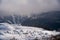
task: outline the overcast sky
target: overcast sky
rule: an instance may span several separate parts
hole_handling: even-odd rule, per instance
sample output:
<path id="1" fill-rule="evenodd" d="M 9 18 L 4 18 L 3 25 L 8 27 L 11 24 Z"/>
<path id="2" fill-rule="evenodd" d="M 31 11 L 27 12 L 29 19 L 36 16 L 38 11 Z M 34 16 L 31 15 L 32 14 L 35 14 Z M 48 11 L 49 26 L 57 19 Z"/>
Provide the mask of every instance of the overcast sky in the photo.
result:
<path id="1" fill-rule="evenodd" d="M 13 14 L 11 13 L 16 14 L 25 15 L 29 15 L 34 13 L 37 14 L 42 12 L 53 11 L 51 10 L 56 10 L 60 9 L 59 5 L 60 6 L 59 0 L 0 0 L 0 10 L 7 12 L 7 13 L 4 14 Z"/>

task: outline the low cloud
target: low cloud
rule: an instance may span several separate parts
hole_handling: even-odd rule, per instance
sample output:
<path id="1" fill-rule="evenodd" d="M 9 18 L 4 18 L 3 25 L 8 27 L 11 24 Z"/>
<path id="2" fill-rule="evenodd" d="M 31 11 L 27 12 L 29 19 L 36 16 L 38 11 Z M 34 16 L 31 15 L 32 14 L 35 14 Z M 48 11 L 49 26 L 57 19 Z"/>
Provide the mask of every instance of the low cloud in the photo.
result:
<path id="1" fill-rule="evenodd" d="M 51 11 L 55 10 L 59 10 L 60 9 L 59 5 L 60 7 L 60 2 L 57 0 L 1 0 L 0 5 L 0 10 L 5 11 L 3 12 L 8 12 L 4 14 L 10 15 L 12 14 L 21 15 L 26 15 L 37 14 L 43 12 Z"/>

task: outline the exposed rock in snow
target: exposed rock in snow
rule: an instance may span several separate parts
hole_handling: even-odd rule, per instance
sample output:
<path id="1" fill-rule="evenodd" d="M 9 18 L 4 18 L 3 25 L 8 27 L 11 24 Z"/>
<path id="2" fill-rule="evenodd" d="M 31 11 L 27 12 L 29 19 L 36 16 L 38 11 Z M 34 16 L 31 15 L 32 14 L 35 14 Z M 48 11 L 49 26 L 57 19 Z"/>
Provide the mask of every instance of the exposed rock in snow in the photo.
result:
<path id="1" fill-rule="evenodd" d="M 52 31 L 44 30 L 46 29 L 32 27 L 22 26 L 14 24 L 2 23 L 0 23 L 0 39 L 5 40 L 7 40 L 14 39 L 14 38 L 18 40 L 34 40 L 36 38 L 40 40 L 48 40 L 46 39 L 50 40 L 50 37 L 53 36 L 60 34 L 60 32 Z"/>

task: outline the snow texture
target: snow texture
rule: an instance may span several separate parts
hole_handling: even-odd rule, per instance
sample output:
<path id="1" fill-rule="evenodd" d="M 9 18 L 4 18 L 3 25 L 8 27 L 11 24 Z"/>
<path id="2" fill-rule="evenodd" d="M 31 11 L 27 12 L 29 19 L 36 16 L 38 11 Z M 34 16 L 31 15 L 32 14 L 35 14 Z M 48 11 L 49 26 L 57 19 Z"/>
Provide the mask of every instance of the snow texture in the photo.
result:
<path id="1" fill-rule="evenodd" d="M 36 38 L 40 40 L 48 40 L 46 39 L 50 40 L 50 37 L 56 35 L 60 34 L 60 32 L 52 31 L 50 31 L 40 28 L 31 27 L 23 26 L 15 24 L 2 23 L 0 23 L 0 40 L 9 40 L 14 38 L 18 40 L 34 40 Z"/>

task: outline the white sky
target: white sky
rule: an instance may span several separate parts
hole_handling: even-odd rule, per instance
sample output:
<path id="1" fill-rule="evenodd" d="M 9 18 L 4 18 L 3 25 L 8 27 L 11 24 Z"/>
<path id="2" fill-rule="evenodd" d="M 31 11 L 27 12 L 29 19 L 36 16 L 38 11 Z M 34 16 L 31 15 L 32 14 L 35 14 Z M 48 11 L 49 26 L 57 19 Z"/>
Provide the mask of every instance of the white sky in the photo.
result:
<path id="1" fill-rule="evenodd" d="M 0 5 L 0 10 L 2 10 L 6 12 L 10 12 L 6 14 L 12 14 L 13 13 L 23 15 L 29 15 L 33 13 L 37 14 L 43 12 L 55 10 L 59 9 L 59 5 L 58 0 L 2 0 L 1 4 Z"/>

